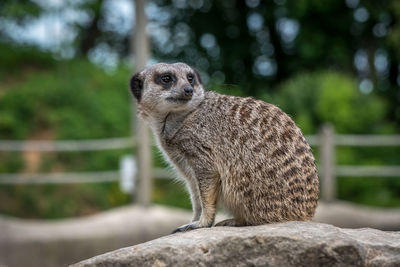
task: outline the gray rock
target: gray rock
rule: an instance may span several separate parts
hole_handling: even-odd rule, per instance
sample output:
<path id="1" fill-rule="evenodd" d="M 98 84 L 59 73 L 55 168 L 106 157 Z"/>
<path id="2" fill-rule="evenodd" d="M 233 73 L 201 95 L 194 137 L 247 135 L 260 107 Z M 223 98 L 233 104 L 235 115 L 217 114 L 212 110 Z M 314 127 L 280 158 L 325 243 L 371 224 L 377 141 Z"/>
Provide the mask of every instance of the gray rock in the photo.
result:
<path id="1" fill-rule="evenodd" d="M 216 227 L 171 235 L 131 247 L 124 248 L 94 257 L 71 266 L 77 267 L 90 266 L 243 266 L 400 266 L 400 232 L 385 232 L 369 228 L 355 229 L 343 229 L 326 224 L 310 222 L 288 222 L 252 227 Z"/>

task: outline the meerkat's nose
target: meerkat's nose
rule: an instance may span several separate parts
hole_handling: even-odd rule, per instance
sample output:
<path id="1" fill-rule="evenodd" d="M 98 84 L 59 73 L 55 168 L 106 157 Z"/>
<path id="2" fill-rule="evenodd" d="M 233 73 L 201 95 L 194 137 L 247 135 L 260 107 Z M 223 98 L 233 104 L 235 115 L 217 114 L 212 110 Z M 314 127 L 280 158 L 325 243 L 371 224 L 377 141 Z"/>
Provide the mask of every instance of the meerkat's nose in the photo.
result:
<path id="1" fill-rule="evenodd" d="M 183 90 L 184 90 L 185 97 L 186 96 L 192 96 L 193 94 L 193 88 L 189 86 L 185 86 Z"/>

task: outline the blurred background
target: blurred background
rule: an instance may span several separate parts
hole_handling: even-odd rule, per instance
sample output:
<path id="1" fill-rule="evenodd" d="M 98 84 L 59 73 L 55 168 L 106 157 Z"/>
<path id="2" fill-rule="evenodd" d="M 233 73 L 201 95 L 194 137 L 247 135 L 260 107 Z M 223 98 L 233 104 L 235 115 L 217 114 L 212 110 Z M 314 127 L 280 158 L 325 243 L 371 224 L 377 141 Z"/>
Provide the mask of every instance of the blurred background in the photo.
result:
<path id="1" fill-rule="evenodd" d="M 329 205 L 344 202 L 361 206 L 374 217 L 373 210 L 394 213 L 400 205 L 400 0 L 301 0 L 247 1 L 177 0 L 172 1 L 156 0 L 143 1 L 125 0 L 3 0 L 0 4 L 0 208 L 1 218 L 0 239 L 7 240 L 1 244 L 5 252 L 0 256 L 0 263 L 17 263 L 17 247 L 13 242 L 12 230 L 18 232 L 29 223 L 30 229 L 46 231 L 64 219 L 79 226 L 76 217 L 95 214 L 134 202 L 146 207 L 150 203 L 187 209 L 189 215 L 191 205 L 183 185 L 172 180 L 173 174 L 165 170 L 166 165 L 155 147 L 151 145 L 149 157 L 141 153 L 150 145 L 134 130 L 142 127 L 135 117 L 135 108 L 128 87 L 130 75 L 151 63 L 184 61 L 198 69 L 207 88 L 231 95 L 252 96 L 277 105 L 291 116 L 307 136 L 320 168 L 322 203 L 328 203 L 321 212 L 329 212 Z M 81 259 L 109 250 L 112 246 L 105 246 L 82 255 L 66 257 L 65 262 Z M 387 223 L 396 224 L 389 229 L 400 230 L 400 221 Z M 39 226 L 38 220 L 58 219 Z M 139 160 L 133 165 L 132 155 Z M 125 245 L 135 243 L 127 239 Z M 142 214 L 153 214 L 149 209 Z M 43 259 L 38 265 L 46 266 Z M 149 240 L 149 235 L 139 240 Z M 120 247 L 116 240 L 113 247 Z M 150 172 L 142 171 L 150 166 Z M 77 246 L 71 241 L 71 249 Z"/>

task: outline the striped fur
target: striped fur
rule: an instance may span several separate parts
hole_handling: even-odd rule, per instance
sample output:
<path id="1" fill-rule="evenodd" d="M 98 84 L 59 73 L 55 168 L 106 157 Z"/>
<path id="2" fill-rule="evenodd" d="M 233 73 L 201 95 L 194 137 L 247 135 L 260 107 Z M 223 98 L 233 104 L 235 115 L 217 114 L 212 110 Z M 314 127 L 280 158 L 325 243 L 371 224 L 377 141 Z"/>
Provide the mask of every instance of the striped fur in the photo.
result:
<path id="1" fill-rule="evenodd" d="M 210 227 L 214 222 L 217 201 L 222 202 L 224 207 L 233 214 L 233 219 L 222 222 L 218 225 L 255 225 L 293 220 L 312 220 L 317 204 L 319 191 L 317 171 L 311 150 L 300 130 L 288 115 L 274 105 L 248 97 L 244 98 L 224 95 L 213 92 L 205 91 L 199 79 L 194 86 L 194 95 L 189 102 L 178 105 L 169 103 L 165 99 L 171 95 L 175 96 L 181 94 L 183 86 L 187 85 L 187 73 L 194 71 L 184 63 L 170 64 L 161 63 L 149 67 L 135 76 L 142 79 L 143 87 L 139 104 L 139 112 L 152 128 L 158 144 L 165 156 L 177 170 L 186 179 L 191 196 L 194 212 L 193 223 L 177 228 L 177 232 L 202 227 Z M 178 81 L 167 90 L 154 83 L 154 73 L 167 71 L 174 74 Z"/>

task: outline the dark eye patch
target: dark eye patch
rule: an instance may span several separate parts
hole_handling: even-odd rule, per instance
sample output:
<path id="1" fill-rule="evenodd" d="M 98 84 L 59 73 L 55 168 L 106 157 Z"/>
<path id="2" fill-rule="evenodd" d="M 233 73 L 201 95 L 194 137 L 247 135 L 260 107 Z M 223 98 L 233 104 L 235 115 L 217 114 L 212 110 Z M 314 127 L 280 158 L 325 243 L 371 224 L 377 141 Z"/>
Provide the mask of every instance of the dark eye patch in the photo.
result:
<path id="1" fill-rule="evenodd" d="M 176 76 L 171 73 L 161 73 L 155 75 L 155 83 L 160 85 L 164 87 L 166 89 L 170 88 L 172 85 L 176 80 Z"/>

